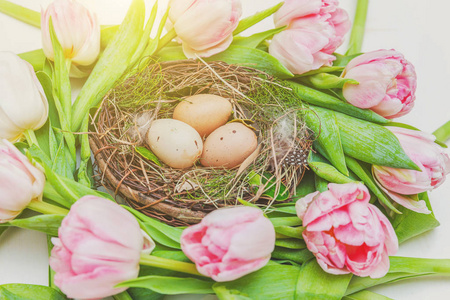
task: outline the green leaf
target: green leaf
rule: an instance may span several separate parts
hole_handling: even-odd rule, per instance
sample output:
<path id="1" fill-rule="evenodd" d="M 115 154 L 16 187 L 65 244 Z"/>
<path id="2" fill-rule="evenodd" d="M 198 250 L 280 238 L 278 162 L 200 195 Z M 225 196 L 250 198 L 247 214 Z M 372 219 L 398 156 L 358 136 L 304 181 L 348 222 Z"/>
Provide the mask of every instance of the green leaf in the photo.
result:
<path id="1" fill-rule="evenodd" d="M 306 244 L 304 241 L 297 238 L 293 239 L 280 239 L 276 240 L 275 244 L 276 246 L 285 248 L 290 249 L 295 249 L 299 250 L 304 249 L 306 248 Z"/>
<path id="2" fill-rule="evenodd" d="M 143 214 L 127 206 L 122 206 L 130 212 L 140 220 L 140 224 L 143 230 L 153 239 L 157 242 L 165 246 L 176 249 L 181 249 L 180 242 L 181 235 L 184 230 L 181 228 L 173 227 L 158 221 Z"/>
<path id="3" fill-rule="evenodd" d="M 169 61 L 186 60 L 187 58 L 184 54 L 182 47 L 177 45 L 178 46 L 171 46 L 165 47 L 157 53 L 158 62 L 159 61 L 163 62 L 165 61 Z"/>
<path id="4" fill-rule="evenodd" d="M 214 288 L 224 287 L 228 290 L 233 291 L 237 291 L 241 294 L 251 299 L 261 299 L 262 294 L 265 299 L 289 300 L 294 299 L 295 287 L 297 277 L 299 273 L 299 268 L 293 266 L 281 265 L 273 263 L 270 263 L 260 270 L 233 281 L 229 282 L 215 283 Z"/>
<path id="5" fill-rule="evenodd" d="M 5 284 L 0 286 L 0 300 L 68 300 L 64 295 L 52 288 L 44 286 L 27 284 Z"/>
<path id="6" fill-rule="evenodd" d="M 300 74 L 296 74 L 295 77 L 296 78 L 300 78 L 309 76 L 317 74 L 326 73 L 342 72 L 344 69 L 344 67 L 342 66 L 336 66 L 334 65 L 330 67 L 325 66 L 315 70 L 312 70 L 308 72 Z"/>
<path id="7" fill-rule="evenodd" d="M 347 156 L 345 157 L 347 165 L 364 183 L 374 194 L 380 201 L 390 209 L 398 214 L 402 214 L 391 202 L 384 192 L 379 188 L 374 179 L 370 169 L 365 168 L 356 160 Z"/>
<path id="8" fill-rule="evenodd" d="M 334 167 L 327 162 L 320 154 L 315 154 L 312 150 L 308 156 L 308 164 L 313 172 L 317 175 L 329 182 L 342 184 L 355 182 L 354 180 L 345 175 L 340 172 Z"/>
<path id="9" fill-rule="evenodd" d="M 46 62 L 46 57 L 42 49 L 37 49 L 39 50 L 35 50 L 18 54 L 18 56 L 26 61 L 32 65 L 35 71 L 36 72 L 40 71 L 44 68 L 45 60 Z"/>
<path id="10" fill-rule="evenodd" d="M 359 53 L 351 55 L 343 55 L 336 53 L 332 54 L 336 57 L 336 59 L 333 63 L 333 67 L 336 66 L 344 67 L 354 58 L 361 55 L 363 53 Z"/>
<path id="11" fill-rule="evenodd" d="M 191 278 L 184 278 L 161 276 L 154 276 L 150 276 L 140 277 L 136 279 L 126 281 L 119 284 L 115 287 L 138 287 L 150 289 L 158 293 L 167 295 L 188 294 L 208 294 L 213 293 L 212 286 L 215 282 Z"/>
<path id="12" fill-rule="evenodd" d="M 157 156 L 151 151 L 145 147 L 137 146 L 139 147 L 135 147 L 135 151 L 148 160 L 149 160 L 153 162 L 159 166 L 163 166 L 162 165 Z"/>
<path id="13" fill-rule="evenodd" d="M 236 35 L 256 24 L 268 17 L 277 12 L 284 3 L 285 2 L 281 2 L 276 5 L 265 10 L 257 13 L 251 16 L 245 18 L 241 20 L 240 21 L 236 29 L 233 31 L 233 35 Z"/>
<path id="14" fill-rule="evenodd" d="M 89 110 L 98 104 L 104 96 L 116 83 L 127 69 L 137 48 L 142 37 L 145 17 L 145 5 L 143 0 L 133 0 L 128 12 L 117 33 L 115 34 L 113 39 L 108 45 L 99 59 L 92 72 L 73 105 L 72 124 L 72 130 L 77 131 Z"/>
<path id="15" fill-rule="evenodd" d="M 309 171 L 306 171 L 302 179 L 296 189 L 295 196 L 293 196 L 293 201 L 295 201 L 307 195 L 316 191 L 315 186 L 314 177 L 314 173 Z"/>
<path id="16" fill-rule="evenodd" d="M 304 80 L 310 84 L 315 88 L 321 89 L 325 89 L 342 88 L 346 83 L 349 84 L 355 84 L 355 85 L 359 84 L 356 80 L 345 78 L 340 77 L 332 74 L 326 73 L 318 73 L 320 74 L 316 74 L 306 77 L 304 77 Z"/>
<path id="17" fill-rule="evenodd" d="M 58 230 L 65 215 L 58 215 L 52 214 L 50 215 L 40 215 L 28 218 L 22 219 L 16 219 L 8 222 L 7 225 L 27 229 L 43 232 L 49 235 L 54 236 L 58 236 Z"/>
<path id="18" fill-rule="evenodd" d="M 10 16 L 16 19 L 26 23 L 39 28 L 41 20 L 40 13 L 24 7 L 5 0 L 0 0 L 0 12 Z"/>
<path id="19" fill-rule="evenodd" d="M 59 119 L 58 112 L 55 105 L 53 97 L 53 84 L 52 80 L 48 74 L 42 71 L 36 73 L 36 75 L 40 82 L 42 87 L 43 87 L 49 106 L 49 119 L 52 126 L 59 128 L 61 127 Z"/>
<path id="20" fill-rule="evenodd" d="M 315 259 L 313 259 L 302 265 L 298 279 L 295 299 L 314 300 L 320 299 L 329 300 L 334 300 L 332 299 L 340 300 L 344 295 L 351 278 L 353 274 L 339 275 L 335 275 L 327 273 L 320 267 Z"/>
<path id="21" fill-rule="evenodd" d="M 302 264 L 307 261 L 314 257 L 314 255 L 307 249 L 289 249 L 281 247 L 275 247 L 275 249 L 272 253 L 272 258 L 283 260 L 286 260 L 300 264 Z"/>
<path id="22" fill-rule="evenodd" d="M 320 117 L 310 110 L 305 110 L 305 121 L 308 127 L 316 133 L 317 137 L 316 142 L 320 144 L 326 153 L 329 160 L 342 174 L 348 176 L 348 172 L 345 161 L 345 158 L 341 141 L 340 133 L 335 113 L 334 111 L 324 110 Z"/>
<path id="23" fill-rule="evenodd" d="M 246 179 L 251 186 L 255 186 L 257 189 L 264 188 L 264 193 L 263 191 L 262 196 L 266 196 L 277 201 L 286 201 L 289 197 L 289 191 L 283 183 L 279 182 L 279 186 L 277 189 L 277 182 L 273 175 L 269 173 L 266 173 L 262 176 L 252 171 L 248 174 Z"/>
<path id="24" fill-rule="evenodd" d="M 371 164 L 396 168 L 420 170 L 416 164 L 408 157 L 402 148 L 398 140 L 393 133 L 384 127 L 373 123 L 362 120 L 337 112 L 335 112 L 338 123 L 343 148 L 345 154 L 352 157 Z M 326 109 L 323 108 L 310 106 L 318 115 L 321 119 Z"/>
<path id="25" fill-rule="evenodd" d="M 274 227 L 283 226 L 298 226 L 302 224 L 302 222 L 297 216 L 293 217 L 278 217 L 270 218 L 270 216 L 269 214 L 269 219 L 272 223 Z"/>
<path id="26" fill-rule="evenodd" d="M 346 296 L 345 296 L 341 299 L 346 300 L 394 300 L 383 295 L 379 294 L 366 290 L 365 290 Z"/>
<path id="27" fill-rule="evenodd" d="M 285 26 L 277 28 L 254 34 L 248 37 L 245 37 L 235 36 L 231 45 L 238 46 L 242 46 L 252 48 L 256 48 L 263 42 L 267 39 L 268 39 L 272 37 L 276 34 L 282 31 L 287 27 Z"/>
<path id="28" fill-rule="evenodd" d="M 211 61 L 223 61 L 230 64 L 254 68 L 265 72 L 277 78 L 284 79 L 293 77 L 293 74 L 284 66 L 277 59 L 266 52 L 256 49 L 247 47 L 239 46 L 230 46 L 228 49 L 220 53 L 204 59 L 208 62 Z"/>
<path id="29" fill-rule="evenodd" d="M 435 217 L 433 213 L 429 214 L 424 214 L 415 212 L 401 206 L 398 208 L 401 214 L 395 216 L 392 221 L 392 225 L 398 237 L 399 243 L 401 243 L 411 238 L 421 234 L 437 227 L 441 224 L 439 222 Z M 427 193 L 419 194 L 419 199 L 424 200 L 429 210 L 432 211 L 431 203 L 430 202 Z"/>
<path id="30" fill-rule="evenodd" d="M 329 182 L 323 178 L 319 176 L 316 173 L 315 178 L 315 189 L 320 192 L 323 192 L 328 190 L 328 186 Z"/>
<path id="31" fill-rule="evenodd" d="M 361 109 L 354 106 L 348 103 L 344 102 L 337 98 L 316 90 L 294 82 L 290 81 L 284 81 L 284 85 L 292 89 L 295 94 L 302 100 L 311 104 L 326 108 L 346 114 L 360 119 L 365 120 L 372 122 L 383 124 L 389 123 L 389 120 L 386 119 L 370 110 L 366 109 Z"/>
<path id="32" fill-rule="evenodd" d="M 402 280 L 419 277 L 435 275 L 440 276 L 450 276 L 450 259 L 430 259 L 406 257 L 390 257 L 390 268 L 388 274 L 381 278 L 373 279 L 369 277 L 360 277 L 354 276 L 350 283 L 346 292 L 346 295 L 354 293 L 377 285 L 396 282 Z"/>
<path id="33" fill-rule="evenodd" d="M 276 226 L 275 229 L 276 233 L 277 233 L 290 237 L 300 239 L 302 239 L 302 232 L 303 232 L 305 228 L 301 226 L 297 227 L 283 226 Z"/>
<path id="34" fill-rule="evenodd" d="M 220 284 L 214 284 L 213 287 L 212 287 L 215 293 L 219 300 L 250 300 L 252 299 L 248 297 L 237 290 L 229 290 L 224 286 L 219 283 Z"/>

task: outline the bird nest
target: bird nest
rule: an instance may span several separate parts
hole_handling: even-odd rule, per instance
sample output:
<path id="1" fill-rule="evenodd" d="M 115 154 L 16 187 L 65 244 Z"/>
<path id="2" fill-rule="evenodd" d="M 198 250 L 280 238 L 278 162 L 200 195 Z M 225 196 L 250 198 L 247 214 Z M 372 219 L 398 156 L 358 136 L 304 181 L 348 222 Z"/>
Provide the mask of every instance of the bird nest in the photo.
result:
<path id="1" fill-rule="evenodd" d="M 121 196 L 134 208 L 174 226 L 183 226 L 197 223 L 208 213 L 220 207 L 237 205 L 246 201 L 269 210 L 273 204 L 292 200 L 296 187 L 301 180 L 306 167 L 306 159 L 313 141 L 312 134 L 303 121 L 304 106 L 290 91 L 265 73 L 251 68 L 231 65 L 221 62 L 206 62 L 195 60 L 151 64 L 129 75 L 105 96 L 93 122 L 95 134 L 91 134 L 90 141 L 98 169 L 97 182 Z M 240 122 L 253 129 L 258 137 L 258 148 L 239 166 L 232 169 L 203 167 L 199 163 L 188 169 L 175 169 L 157 161 L 144 141 L 144 136 L 152 120 L 172 117 L 173 109 L 184 97 L 201 93 L 216 94 L 231 101 L 233 110 L 231 122 Z"/>

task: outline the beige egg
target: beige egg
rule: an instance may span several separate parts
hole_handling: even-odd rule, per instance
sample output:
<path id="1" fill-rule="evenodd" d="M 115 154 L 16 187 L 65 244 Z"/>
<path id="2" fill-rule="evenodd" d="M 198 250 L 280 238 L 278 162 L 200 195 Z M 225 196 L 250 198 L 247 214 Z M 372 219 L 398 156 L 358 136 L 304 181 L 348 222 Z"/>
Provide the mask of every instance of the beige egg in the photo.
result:
<path id="1" fill-rule="evenodd" d="M 210 134 L 204 142 L 204 150 L 200 160 L 200 162 L 203 166 L 210 167 L 217 167 L 232 168 L 242 163 L 257 147 L 257 137 L 253 130 L 240 123 L 233 122 L 220 127 Z"/>
<path id="2" fill-rule="evenodd" d="M 201 137 L 205 137 L 219 127 L 227 123 L 232 112 L 232 106 L 229 100 L 219 96 L 210 94 L 200 94 L 188 97 L 176 106 L 173 115 L 173 119 L 179 120 L 188 124 L 197 130 Z"/>
<path id="3" fill-rule="evenodd" d="M 203 144 L 202 139 L 196 130 L 187 124 L 178 120 L 168 119 L 160 119 L 152 122 L 147 134 L 146 142 L 155 155 L 163 162 L 171 167 L 181 169 L 193 166 L 195 162 L 201 155 L 203 148 Z"/>

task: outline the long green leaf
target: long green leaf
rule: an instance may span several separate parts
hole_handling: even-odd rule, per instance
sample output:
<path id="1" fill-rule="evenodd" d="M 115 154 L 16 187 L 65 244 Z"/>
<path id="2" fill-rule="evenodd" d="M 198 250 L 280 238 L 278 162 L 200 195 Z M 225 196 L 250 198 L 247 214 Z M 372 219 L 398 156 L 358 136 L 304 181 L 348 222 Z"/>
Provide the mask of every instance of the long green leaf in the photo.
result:
<path id="1" fill-rule="evenodd" d="M 341 275 L 335 275 L 327 273 L 320 267 L 315 259 L 313 259 L 302 265 L 298 279 L 295 299 L 314 300 L 320 299 L 329 300 L 339 300 L 344 296 L 351 278 L 353 274 Z"/>
<path id="2" fill-rule="evenodd" d="M 285 78 L 289 78 L 293 77 L 293 74 L 275 58 L 266 52 L 256 49 L 248 47 L 238 46 L 230 46 L 226 51 L 217 54 L 205 59 L 205 61 L 223 61 L 227 63 L 242 66 L 251 67 L 265 72 L 271 75 L 281 79 Z"/>
<path id="3" fill-rule="evenodd" d="M 80 128 L 81 124 L 90 108 L 96 106 L 107 92 L 113 87 L 127 69 L 137 48 L 142 37 L 145 17 L 145 5 L 143 0 L 133 0 L 129 10 L 122 24 L 112 40 L 108 45 L 99 59 L 92 72 L 73 105 L 72 124 L 72 130 L 76 131 Z"/>
<path id="4" fill-rule="evenodd" d="M 282 265 L 271 263 L 258 271 L 245 276 L 239 279 L 230 282 L 216 283 L 215 287 L 223 286 L 228 290 L 238 291 L 243 295 L 251 299 L 262 299 L 261 296 L 264 295 L 264 299 L 290 300 L 294 298 L 296 280 L 299 273 L 299 268 L 292 266 Z"/>
<path id="5" fill-rule="evenodd" d="M 0 0 L 0 12 L 1 12 L 14 18 L 31 25 L 36 27 L 40 27 L 40 13 L 8 1 L 4 0 Z"/>
<path id="6" fill-rule="evenodd" d="M 324 110 L 320 117 L 310 110 L 306 110 L 304 115 L 307 126 L 318 135 L 316 140 L 322 147 L 326 153 L 329 160 L 342 174 L 348 176 L 348 170 L 346 166 L 344 153 L 341 141 L 340 133 L 336 117 L 335 112 L 328 110 Z"/>
<path id="7" fill-rule="evenodd" d="M 383 295 L 379 294 L 366 290 L 365 290 L 346 296 L 345 296 L 341 299 L 346 300 L 394 300 L 390 298 Z"/>
<path id="8" fill-rule="evenodd" d="M 290 249 L 294 249 L 299 250 L 304 249 L 306 248 L 306 244 L 304 241 L 297 238 L 293 239 L 282 239 L 276 240 L 276 241 L 275 245 L 279 247 Z"/>
<path id="9" fill-rule="evenodd" d="M 358 108 L 348 103 L 344 102 L 337 98 L 316 90 L 297 83 L 290 81 L 284 81 L 284 85 L 292 89 L 295 94 L 302 100 L 311 104 L 326 108 L 346 114 L 354 117 L 372 122 L 383 124 L 389 123 L 389 121 L 377 114 L 370 110 Z"/>
<path id="10" fill-rule="evenodd" d="M 396 168 L 420 170 L 416 164 L 407 156 L 394 134 L 384 127 L 376 124 L 355 118 L 339 112 L 335 112 L 340 132 L 341 139 L 344 152 L 347 155 L 365 162 L 372 164 Z M 326 109 L 317 107 L 310 106 L 321 119 L 326 112 Z"/>
<path id="11" fill-rule="evenodd" d="M 180 278 L 176 277 L 156 276 L 145 276 L 123 282 L 117 285 L 117 287 L 138 287 L 150 289 L 158 293 L 163 294 L 169 295 L 186 294 L 209 294 L 214 292 L 212 289 L 213 281 L 209 281 L 192 278 Z"/>
<path id="12" fill-rule="evenodd" d="M 272 258 L 283 260 L 286 260 L 300 264 L 301 264 L 309 260 L 314 257 L 312 253 L 307 249 L 289 249 L 282 247 L 275 247 L 275 249 L 272 253 Z"/>
<path id="13" fill-rule="evenodd" d="M 64 295 L 52 288 L 44 286 L 28 284 L 5 284 L 0 286 L 0 300 L 68 300 Z"/>
<path id="14" fill-rule="evenodd" d="M 320 74 L 316 74 L 306 77 L 304 77 L 304 80 L 315 88 L 322 89 L 326 89 L 341 88 L 343 87 L 345 83 L 352 84 L 359 84 L 356 80 L 345 78 L 340 77 L 332 74 L 326 73 L 318 73 Z"/>
<path id="15" fill-rule="evenodd" d="M 276 5 L 265 10 L 257 13 L 251 16 L 245 18 L 241 20 L 240 21 L 237 27 L 233 32 L 233 35 L 236 35 L 247 29 L 266 18 L 270 16 L 280 9 L 280 8 L 284 3 L 285 2 L 281 2 Z"/>
<path id="16" fill-rule="evenodd" d="M 274 35 L 282 31 L 287 27 L 285 26 L 281 27 L 254 34 L 248 37 L 243 37 L 237 36 L 233 38 L 233 41 L 231 45 L 248 47 L 251 48 L 256 48 L 263 42 L 267 39 L 271 38 Z"/>
<path id="17" fill-rule="evenodd" d="M 399 211 L 403 214 L 396 215 L 392 221 L 393 228 L 396 232 L 399 242 L 399 244 L 411 238 L 435 228 L 440 225 L 439 221 L 436 219 L 433 213 L 429 214 L 424 214 L 415 212 L 408 209 L 404 207 L 399 207 Z M 419 199 L 424 200 L 429 210 L 432 211 L 431 203 L 430 202 L 427 193 L 419 194 Z"/>
<path id="18" fill-rule="evenodd" d="M 53 214 L 49 215 L 40 215 L 28 218 L 22 219 L 16 219 L 6 223 L 11 226 L 43 232 L 49 235 L 54 236 L 58 236 L 58 230 L 65 215 L 58 215 Z"/>
<path id="19" fill-rule="evenodd" d="M 328 161 L 319 154 L 315 153 L 311 151 L 308 156 L 308 164 L 313 172 L 317 175 L 329 182 L 337 183 L 342 184 L 356 182 L 352 179 L 338 171 L 334 166 L 330 165 Z"/>

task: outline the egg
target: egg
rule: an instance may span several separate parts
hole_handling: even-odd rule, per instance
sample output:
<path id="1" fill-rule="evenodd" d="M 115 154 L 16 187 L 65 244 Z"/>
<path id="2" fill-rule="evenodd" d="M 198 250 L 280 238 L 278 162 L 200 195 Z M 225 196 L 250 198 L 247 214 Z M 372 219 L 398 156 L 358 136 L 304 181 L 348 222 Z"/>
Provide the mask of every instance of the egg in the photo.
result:
<path id="1" fill-rule="evenodd" d="M 229 100 L 219 96 L 211 94 L 198 94 L 187 98 L 176 106 L 173 113 L 173 119 L 179 120 L 188 124 L 197 130 L 201 137 L 205 137 L 222 125 L 226 124 L 232 112 L 232 106 Z"/>
<path id="2" fill-rule="evenodd" d="M 232 122 L 220 127 L 211 133 L 206 139 L 204 143 L 204 150 L 200 160 L 201 164 L 206 167 L 217 167 L 232 168 L 242 163 L 249 155 L 253 153 L 257 146 L 257 137 L 253 130 L 250 129 L 241 123 Z"/>
<path id="3" fill-rule="evenodd" d="M 153 153 L 163 162 L 173 168 L 177 168 L 181 169 L 193 166 L 197 159 L 202 155 L 203 145 L 202 139 L 196 130 L 187 124 L 178 120 L 168 119 L 160 119 L 152 122 L 146 136 L 146 141 Z"/>

